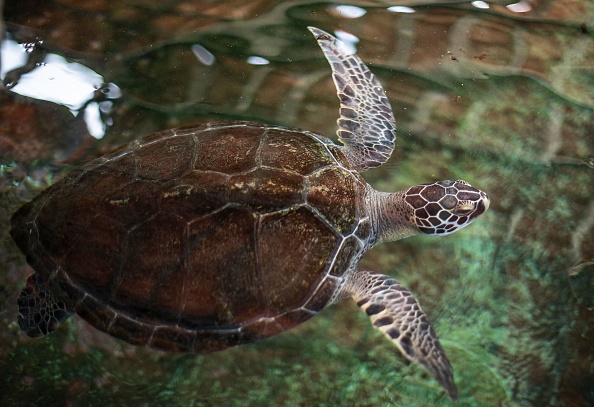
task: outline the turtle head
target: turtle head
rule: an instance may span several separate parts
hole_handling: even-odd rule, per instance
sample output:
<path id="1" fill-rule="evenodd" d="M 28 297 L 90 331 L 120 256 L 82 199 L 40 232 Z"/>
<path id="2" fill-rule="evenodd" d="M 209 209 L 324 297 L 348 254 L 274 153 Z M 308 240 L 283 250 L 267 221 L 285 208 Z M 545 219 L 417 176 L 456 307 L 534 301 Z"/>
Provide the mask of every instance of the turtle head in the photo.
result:
<path id="1" fill-rule="evenodd" d="M 468 225 L 487 210 L 490 202 L 486 193 L 471 186 L 466 181 L 460 180 L 452 181 L 446 180 L 412 187 L 404 192 L 404 200 L 413 210 L 413 220 L 420 232 L 430 235 L 442 236 L 452 233 Z"/>

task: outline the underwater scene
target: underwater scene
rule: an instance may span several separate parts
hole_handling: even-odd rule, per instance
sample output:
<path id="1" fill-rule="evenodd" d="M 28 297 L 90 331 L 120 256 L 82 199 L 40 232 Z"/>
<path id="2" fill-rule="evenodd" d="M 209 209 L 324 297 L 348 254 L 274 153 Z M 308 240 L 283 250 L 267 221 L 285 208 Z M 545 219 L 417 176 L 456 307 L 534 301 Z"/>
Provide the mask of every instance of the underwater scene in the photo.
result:
<path id="1" fill-rule="evenodd" d="M 314 2 L 310 1 L 78 0 L 0 0 L 0 406 L 540 406 L 594 407 L 594 2 L 589 0 L 391 1 Z M 488 210 L 469 226 L 443 238 L 420 235 L 375 246 L 359 261 L 359 268 L 384 274 L 404 285 L 423 308 L 452 366 L 458 401 L 453 401 L 432 373 L 403 356 L 399 348 L 375 328 L 354 300 L 343 299 L 302 324 L 263 340 L 207 354 L 167 352 L 130 344 L 100 331 L 75 314 L 44 338 L 30 338 L 19 328 L 19 296 L 33 270 L 9 234 L 12 216 L 18 209 L 80 165 L 146 135 L 163 130 L 225 120 L 256 122 L 317 133 L 340 145 L 337 134 L 340 105 L 330 67 L 308 26 L 316 27 L 339 39 L 345 53 L 356 53 L 382 84 L 393 111 L 397 128 L 394 152 L 386 163 L 361 175 L 376 190 L 390 192 L 440 180 L 464 180 L 489 195 Z M 298 254 L 274 260 L 293 270 Z M 100 179 L 105 188 L 119 179 Z M 223 158 L 238 151 L 217 151 Z M 317 239 L 310 252 L 320 250 Z"/>

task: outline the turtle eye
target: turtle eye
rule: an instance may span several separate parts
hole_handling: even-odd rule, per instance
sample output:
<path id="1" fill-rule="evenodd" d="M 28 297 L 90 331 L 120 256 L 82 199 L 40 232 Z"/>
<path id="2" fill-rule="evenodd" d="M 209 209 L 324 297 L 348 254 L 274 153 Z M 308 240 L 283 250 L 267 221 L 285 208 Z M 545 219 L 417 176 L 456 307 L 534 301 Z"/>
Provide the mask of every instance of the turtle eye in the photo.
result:
<path id="1" fill-rule="evenodd" d="M 467 204 L 462 204 L 453 209 L 452 212 L 453 213 L 458 216 L 466 216 L 470 214 L 474 211 L 475 208 L 473 204 L 465 203 Z"/>

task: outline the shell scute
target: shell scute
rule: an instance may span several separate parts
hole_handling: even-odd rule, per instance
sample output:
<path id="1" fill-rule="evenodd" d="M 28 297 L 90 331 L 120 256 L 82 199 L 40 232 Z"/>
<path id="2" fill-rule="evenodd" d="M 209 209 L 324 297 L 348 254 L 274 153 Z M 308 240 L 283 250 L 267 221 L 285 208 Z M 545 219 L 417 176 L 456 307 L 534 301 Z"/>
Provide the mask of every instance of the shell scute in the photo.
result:
<path id="1" fill-rule="evenodd" d="M 78 179 L 74 178 L 73 181 L 78 185 L 83 185 L 91 191 L 95 196 L 100 197 L 104 196 L 106 191 L 110 190 L 116 185 L 121 186 L 128 185 L 136 180 L 137 172 L 137 159 L 134 154 L 119 155 L 117 159 L 110 160 L 106 160 L 101 164 L 94 168 L 85 170 Z M 67 176 L 72 179 L 71 173 Z"/>
<path id="2" fill-rule="evenodd" d="M 333 253 L 338 243 L 338 238 L 333 230 L 315 216 L 305 206 L 297 209 L 263 216 L 260 224 L 257 243 L 259 259 L 261 260 L 260 279 L 261 283 L 266 289 L 266 295 L 268 302 L 267 308 L 275 313 L 294 308 L 295 304 L 302 304 L 317 287 L 318 281 L 327 267 L 329 254 Z"/>
<path id="3" fill-rule="evenodd" d="M 178 268 L 185 250 L 186 222 L 177 215 L 168 213 L 159 213 L 127 232 L 126 255 L 122 260 L 119 267 L 114 268 L 112 290 L 109 297 L 122 308 L 137 308 L 158 309 L 160 313 L 166 314 L 173 307 L 171 301 L 179 305 L 178 297 L 161 297 L 159 301 L 154 301 L 165 285 Z M 168 236 L 164 240 L 162 236 Z"/>
<path id="4" fill-rule="evenodd" d="M 75 309 L 78 315 L 80 316 L 92 325 L 104 331 L 109 332 L 107 329 L 113 322 L 117 320 L 117 315 L 110 306 L 105 306 L 105 303 L 90 295 L 85 295 L 82 299 L 77 302 Z M 136 335 L 131 339 L 137 341 L 135 340 L 141 339 Z"/>
<path id="5" fill-rule="evenodd" d="M 278 334 L 294 327 L 306 321 L 310 318 L 315 315 L 315 313 L 302 309 L 295 309 L 277 316 L 274 319 L 270 318 L 263 318 L 248 324 L 242 329 L 244 336 L 243 340 L 246 341 L 254 341 L 253 340 Z"/>
<path id="6" fill-rule="evenodd" d="M 222 127 L 204 130 L 200 133 L 198 144 L 195 164 L 193 169 L 197 170 L 214 171 L 231 174 L 247 171 L 256 167 L 256 153 L 258 149 L 263 131 L 262 127 L 251 127 L 239 127 L 235 130 L 241 130 L 231 132 L 229 128 Z"/>
<path id="7" fill-rule="evenodd" d="M 115 184 L 110 188 L 106 188 L 103 194 L 99 199 L 100 207 L 97 213 L 114 220 L 124 228 L 131 228 L 146 220 L 146 218 L 157 212 L 160 195 L 163 187 L 161 182 L 146 180 L 137 180 L 127 184 L 119 185 Z M 90 217 L 88 213 L 85 217 Z"/>
<path id="8" fill-rule="evenodd" d="M 305 137 L 301 134 L 287 134 L 286 131 L 278 129 L 270 129 L 266 131 L 262 149 L 260 153 L 261 165 L 274 168 L 281 168 L 288 171 L 292 171 L 302 175 L 306 175 L 322 167 L 334 164 L 334 161 L 328 155 L 324 145 L 312 137 Z"/>
<path id="9" fill-rule="evenodd" d="M 206 215 L 226 205 L 229 201 L 229 177 L 218 172 L 204 171 L 193 171 L 177 179 L 174 179 L 167 183 L 159 192 L 159 198 L 158 209 L 163 212 L 175 213 L 190 222 L 198 218 Z"/>
<path id="10" fill-rule="evenodd" d="M 235 329 L 231 330 L 225 329 L 226 330 L 198 331 L 196 333 L 196 342 L 195 351 L 201 353 L 208 353 L 221 350 L 244 343 L 252 342 L 259 338 L 252 335 L 246 334 L 243 330 Z"/>
<path id="11" fill-rule="evenodd" d="M 256 263 L 255 246 L 256 217 L 254 212 L 244 207 L 230 206 L 224 209 L 190 223 L 184 265 L 185 275 L 180 275 L 180 280 L 173 284 L 181 294 L 180 323 L 188 327 L 225 326 L 237 324 L 246 319 L 252 318 L 260 314 L 265 307 L 265 302 L 260 291 L 264 288 L 258 282 L 258 267 Z"/>
<path id="12" fill-rule="evenodd" d="M 148 344 L 153 334 L 154 329 L 151 325 L 120 315 L 113 314 L 113 321 L 105 327 L 106 332 L 116 337 L 125 337 L 127 341 L 135 345 L 144 345 Z M 92 310 L 82 313 L 77 310 L 77 312 L 83 316 L 83 318 L 92 324 L 104 324 L 105 320 L 109 321 L 109 319 L 90 321 L 89 318 L 94 316 Z"/>
<path id="13" fill-rule="evenodd" d="M 357 208 L 353 203 L 357 201 L 359 191 L 357 187 L 357 183 L 355 178 L 350 171 L 338 166 L 330 166 L 319 171 L 309 176 L 307 180 L 309 187 L 307 195 L 307 202 L 319 210 L 325 218 L 329 220 L 332 225 L 336 225 L 337 228 L 342 235 L 346 235 L 354 229 L 358 223 Z"/>
<path id="14" fill-rule="evenodd" d="M 192 351 L 194 350 L 197 338 L 197 333 L 189 330 L 177 327 L 156 327 L 150 339 L 150 345 L 159 349 L 169 349 L 178 352 Z"/>
<path id="15" fill-rule="evenodd" d="M 156 180 L 167 180 L 178 177 L 191 171 L 194 159 L 195 147 L 195 138 L 191 135 L 185 135 L 181 136 L 172 136 L 148 143 L 144 140 L 142 147 L 135 150 L 134 153 L 137 170 L 136 177 L 141 179 Z M 119 160 L 118 165 L 121 167 L 124 160 Z M 161 165 L 155 166 L 154 163 L 158 161 Z M 120 167 L 120 171 L 125 169 Z"/>
<path id="16" fill-rule="evenodd" d="M 267 211 L 280 209 L 292 206 L 302 202 L 303 198 L 304 184 L 302 176 L 277 169 L 260 168 L 243 174 L 232 175 L 229 181 L 229 201 L 238 204 L 246 205 L 252 208 Z"/>
<path id="17" fill-rule="evenodd" d="M 90 214 L 100 212 L 96 197 L 83 188 L 64 188 L 54 195 L 54 199 L 49 199 L 44 203 L 42 208 L 30 208 L 36 215 L 30 214 L 26 216 L 35 216 L 35 223 L 37 235 L 34 244 L 39 247 L 44 248 L 40 252 L 45 256 L 49 256 L 58 262 L 65 257 L 71 247 L 82 238 L 85 232 L 94 219 Z M 23 235 L 23 239 L 31 239 L 28 237 Z"/>
<path id="18" fill-rule="evenodd" d="M 85 291 L 102 298 L 110 298 L 110 286 L 113 276 L 113 272 L 119 268 L 126 253 L 126 239 L 127 231 L 122 229 L 120 224 L 110 217 L 100 215 L 91 218 L 91 221 L 83 234 L 71 240 L 61 238 L 59 242 L 67 248 L 67 254 L 60 264 L 64 269 L 68 277 Z M 92 234 L 85 231 L 94 230 Z M 48 235 L 42 232 L 41 236 Z M 54 234 L 56 238 L 61 237 Z"/>

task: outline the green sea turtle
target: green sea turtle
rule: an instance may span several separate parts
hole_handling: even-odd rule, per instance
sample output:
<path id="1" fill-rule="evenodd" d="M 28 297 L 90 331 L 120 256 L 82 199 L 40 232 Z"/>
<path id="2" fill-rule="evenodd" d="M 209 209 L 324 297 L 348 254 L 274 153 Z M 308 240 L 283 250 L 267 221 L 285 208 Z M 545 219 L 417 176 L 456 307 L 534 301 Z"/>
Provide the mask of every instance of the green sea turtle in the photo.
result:
<path id="1" fill-rule="evenodd" d="M 441 181 L 415 186 L 396 193 L 377 192 L 358 173 L 385 163 L 395 148 L 395 124 L 390 105 L 379 82 L 356 55 L 347 55 L 338 48 L 335 37 L 314 27 L 310 28 L 331 66 L 340 104 L 338 137 L 344 146 L 337 146 L 325 137 L 310 132 L 248 122 L 222 122 L 169 130 L 147 136 L 75 169 L 16 212 L 12 218 L 11 235 L 34 270 L 18 299 L 20 328 L 31 337 L 44 336 L 75 311 L 97 329 L 132 343 L 170 351 L 211 352 L 269 337 L 304 322 L 330 304 L 351 297 L 405 357 L 429 370 L 454 400 L 457 396 L 451 366 L 428 319 L 409 291 L 390 277 L 357 268 L 360 257 L 376 244 L 417 234 L 446 235 L 467 226 L 489 208 L 488 195 L 463 181 Z"/>

